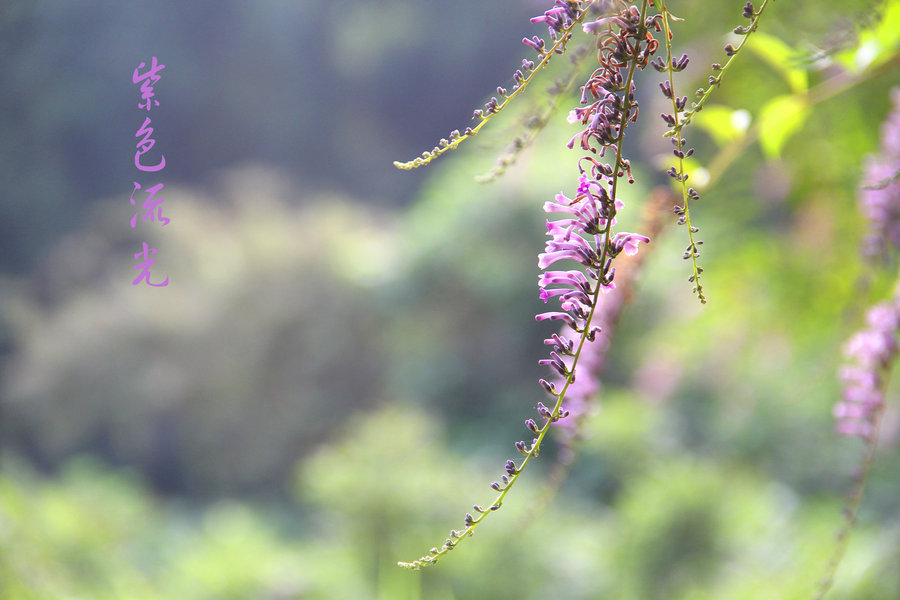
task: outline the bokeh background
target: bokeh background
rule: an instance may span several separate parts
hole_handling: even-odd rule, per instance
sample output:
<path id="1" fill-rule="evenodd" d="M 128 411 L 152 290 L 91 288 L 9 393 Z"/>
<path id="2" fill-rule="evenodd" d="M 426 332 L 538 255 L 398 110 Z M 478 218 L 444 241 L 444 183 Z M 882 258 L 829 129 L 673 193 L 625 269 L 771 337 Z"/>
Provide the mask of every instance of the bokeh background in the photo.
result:
<path id="1" fill-rule="evenodd" d="M 762 30 L 687 135 L 696 149 L 695 180 L 709 184 L 692 212 L 704 240 L 706 307 L 692 296 L 682 255 L 687 238 L 669 214 L 618 326 L 594 414 L 585 421 L 568 477 L 553 496 L 546 491 L 560 453 L 548 447 L 498 513 L 435 568 L 414 574 L 394 566 L 439 545 L 473 503 L 484 503 L 542 393 L 536 383 L 546 330 L 534 322 L 545 200 L 575 185 L 574 154 L 563 147 L 574 131 L 561 112 L 502 178 L 487 186 L 474 182 L 548 101 L 545 88 L 570 71 L 563 58 L 513 107 L 464 148 L 417 172 L 399 172 L 390 161 L 410 159 L 469 121 L 472 111 L 530 55 L 520 38 L 542 33 L 527 21 L 548 3 L 529 0 L 293 2 L 19 2 L 0 5 L 0 439 L 0 597 L 12 599 L 430 599 L 538 598 L 695 599 L 808 598 L 824 570 L 864 446 L 832 433 L 842 342 L 860 326 L 866 306 L 892 293 L 897 261 L 867 265 L 857 252 L 866 227 L 856 207 L 865 156 L 879 148 L 879 125 L 891 109 L 890 89 L 899 85 L 900 5 L 872 0 L 769 3 Z M 900 597 L 900 454 L 897 389 L 891 387 L 881 442 L 860 516 L 831 598 L 883 600 Z M 164 64 L 151 117 L 167 166 L 160 174 L 168 226 L 146 222 L 130 229 L 134 134 L 144 118 L 130 73 L 153 55 Z M 678 84 L 685 94 L 702 84 L 740 18 L 742 2 L 677 1 L 676 49 L 693 57 Z M 634 226 L 650 190 L 668 184 L 657 72 L 638 77 L 642 119 L 627 145 L 638 182 L 628 188 L 623 222 Z M 134 255 L 143 239 L 159 250 L 154 279 L 170 276 L 168 287 L 132 286 Z"/>

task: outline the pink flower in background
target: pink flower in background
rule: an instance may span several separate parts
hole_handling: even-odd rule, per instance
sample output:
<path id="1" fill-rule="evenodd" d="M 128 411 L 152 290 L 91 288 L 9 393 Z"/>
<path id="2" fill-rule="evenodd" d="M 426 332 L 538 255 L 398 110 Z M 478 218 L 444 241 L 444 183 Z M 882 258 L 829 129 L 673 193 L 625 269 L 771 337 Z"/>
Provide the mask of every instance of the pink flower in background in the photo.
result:
<path id="1" fill-rule="evenodd" d="M 864 184 L 859 196 L 859 205 L 862 213 L 869 222 L 869 231 L 862 245 L 862 253 L 869 259 L 884 258 L 894 248 L 900 245 L 900 179 L 897 174 L 900 170 L 900 88 L 895 88 L 892 93 L 894 108 L 882 126 L 881 154 L 868 157 L 865 166 L 863 178 Z"/>

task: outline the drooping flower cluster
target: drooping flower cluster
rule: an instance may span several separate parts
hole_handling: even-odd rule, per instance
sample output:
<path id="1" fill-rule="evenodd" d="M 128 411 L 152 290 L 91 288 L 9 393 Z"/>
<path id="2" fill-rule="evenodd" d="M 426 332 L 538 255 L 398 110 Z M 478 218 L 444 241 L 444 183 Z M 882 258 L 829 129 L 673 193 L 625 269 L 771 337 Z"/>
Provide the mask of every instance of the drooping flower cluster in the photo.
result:
<path id="1" fill-rule="evenodd" d="M 712 74 L 708 79 L 708 87 L 696 90 L 697 99 L 688 106 L 688 96 L 677 96 L 673 74 L 685 69 L 689 63 L 689 55 L 683 54 L 677 59 L 672 53 L 670 20 L 677 20 L 668 11 L 665 0 L 659 0 L 666 48 L 666 59 L 659 57 L 651 64 L 658 72 L 667 73 L 667 79 L 659 84 L 663 95 L 672 102 L 672 112 L 660 114 L 668 129 L 664 136 L 669 137 L 674 147 L 672 151 L 677 161 L 665 172 L 677 182 L 682 192 L 682 201 L 674 207 L 677 223 L 687 227 L 689 242 L 683 254 L 683 258 L 692 262 L 693 271 L 688 280 L 694 284 L 693 290 L 702 304 L 707 302 L 700 279 L 704 269 L 697 263 L 703 241 L 695 238 L 699 228 L 691 224 L 690 203 L 700 199 L 700 195 L 696 188 L 686 185 L 690 175 L 685 168 L 685 159 L 694 153 L 694 148 L 688 148 L 681 131 L 691 122 L 694 115 L 701 110 L 715 88 L 721 84 L 724 75 L 745 44 L 749 36 L 758 29 L 759 21 L 769 0 L 763 0 L 759 10 L 755 10 L 752 2 L 747 1 L 742 10 L 742 17 L 750 21 L 750 25 L 734 27 L 733 33 L 743 37 L 739 45 L 726 44 L 724 50 L 728 59 L 724 65 L 712 63 Z"/>
<path id="2" fill-rule="evenodd" d="M 618 195 L 620 180 L 627 176 L 633 182 L 629 161 L 621 154 L 627 124 L 637 120 L 638 104 L 635 98 L 634 76 L 636 69 L 646 67 L 659 45 L 649 30 L 659 31 L 658 15 L 646 16 L 652 0 L 642 0 L 641 9 L 618 2 L 622 9 L 617 13 L 582 25 L 585 32 L 596 36 L 599 66 L 582 88 L 581 106 L 571 112 L 569 122 L 580 122 L 585 128 L 567 144 L 572 149 L 578 140 L 580 149 L 591 152 L 577 161 L 580 174 L 574 199 L 561 194 L 543 207 L 547 213 L 560 213 L 563 218 L 547 222 L 549 239 L 544 253 L 539 255 L 539 267 L 545 269 L 561 261 L 570 261 L 581 266 L 576 269 L 546 271 L 540 278 L 541 297 L 546 301 L 554 299 L 560 303 L 560 310 L 538 314 L 536 320 L 562 321 L 574 332 L 569 336 L 554 334 L 549 341 L 553 346 L 550 357 L 539 362 L 553 368 L 562 379 L 561 388 L 541 378 L 541 384 L 554 400 L 551 408 L 538 402 L 537 410 L 542 423 L 529 418 L 524 424 L 535 436 L 530 442 L 520 441 L 514 445 L 524 459 L 519 463 L 507 459 L 504 474 L 489 486 L 498 494 L 490 506 L 474 505 L 472 513 L 466 513 L 462 530 L 452 530 L 442 546 L 432 548 L 428 555 L 411 562 L 398 563 L 403 567 L 417 569 L 433 564 L 474 532 L 475 528 L 490 514 L 501 507 L 505 497 L 531 459 L 537 457 L 551 425 L 567 415 L 562 406 L 567 391 L 574 382 L 580 356 L 585 344 L 597 340 L 599 328 L 591 325 L 599 294 L 615 289 L 613 260 L 621 254 L 637 254 L 639 244 L 649 242 L 649 238 L 636 233 L 612 232 L 616 214 L 624 205 Z M 543 66 L 551 55 L 561 51 L 573 28 L 592 10 L 594 14 L 617 4 L 609 2 L 555 0 L 554 7 L 532 21 L 546 23 L 554 43 L 550 49 L 538 37 L 523 41 L 539 53 L 541 61 L 535 70 Z M 491 100 L 479 115 L 483 122 L 471 132 L 442 141 L 434 156 L 455 146 L 464 138 L 477 132 L 486 119 L 502 108 L 531 78 L 522 79 L 517 72 L 515 90 L 507 96 L 504 89 L 497 90 L 505 101 Z M 427 162 L 432 157 L 425 156 L 400 168 L 414 167 Z M 611 155 L 606 163 L 600 161 L 608 151 Z"/>
<path id="3" fill-rule="evenodd" d="M 884 379 L 898 352 L 897 336 L 900 331 L 900 285 L 892 300 L 875 305 L 867 313 L 867 327 L 849 339 L 844 349 L 848 362 L 838 373 L 844 386 L 842 401 L 833 408 L 839 433 L 858 436 L 868 439 L 874 434 L 875 424 L 884 404 Z M 900 88 L 892 91 L 894 108 L 882 126 L 882 154 L 868 158 L 864 179 L 867 183 L 860 192 L 859 205 L 869 224 L 869 232 L 863 243 L 863 254 L 868 258 L 884 257 L 888 250 L 900 246 L 900 146 Z"/>
<path id="4" fill-rule="evenodd" d="M 617 258 L 616 285 L 615 293 L 600 294 L 596 299 L 591 325 L 595 332 L 594 339 L 585 341 L 578 359 L 578 377 L 572 381 L 566 392 L 562 411 L 569 413 L 566 418 L 557 422 L 562 434 L 559 440 L 562 447 L 561 462 L 569 462 L 573 453 L 572 446 L 577 435 L 581 421 L 588 416 L 601 389 L 600 379 L 606 365 L 607 355 L 618 320 L 633 291 L 635 282 L 640 275 L 647 254 L 626 251 Z M 664 214 L 665 206 L 672 204 L 672 194 L 663 188 L 656 188 L 645 205 L 641 226 L 653 239 L 662 231 L 665 221 Z M 547 345 L 559 344 L 558 339 L 575 339 L 578 334 L 572 327 L 565 325 L 558 335 L 544 340 Z M 550 381 L 555 388 L 561 389 L 566 380 L 561 374 Z M 572 356 L 563 356 L 564 363 L 571 370 Z"/>
<path id="5" fill-rule="evenodd" d="M 615 288 L 615 259 L 619 254 L 635 255 L 639 244 L 650 242 L 648 237 L 634 233 L 612 233 L 616 213 L 625 205 L 617 195 L 620 179 L 628 175 L 629 182 L 633 182 L 629 162 L 622 156 L 622 142 L 628 123 L 636 120 L 638 112 L 633 78 L 636 69 L 645 67 L 659 45 L 649 32 L 657 28 L 658 16 L 650 17 L 633 5 L 618 13 L 584 24 L 583 31 L 597 35 L 599 66 L 582 88 L 581 105 L 570 112 L 568 121 L 585 126 L 567 145 L 591 152 L 578 160 L 580 174 L 576 194 L 570 199 L 561 193 L 544 205 L 545 212 L 561 214 L 563 218 L 547 222 L 549 239 L 537 265 L 546 271 L 539 277 L 540 297 L 546 302 L 553 298 L 559 301 L 561 310 L 541 313 L 536 316 L 537 321 L 556 320 L 565 324 L 563 331 L 544 341 L 552 348 L 549 357 L 538 362 L 556 371 L 556 380 L 552 383 L 541 378 L 540 383 L 555 402 L 554 409 L 538 410 L 547 422 L 541 429 L 533 429 L 533 420 L 525 424 L 537 432 L 568 414 L 562 402 L 580 409 L 597 388 L 593 373 L 605 350 L 600 327 L 593 321 L 600 293 L 608 293 Z M 580 269 L 546 270 L 559 261 L 574 261 Z M 608 151 L 611 155 L 608 164 L 600 161 Z"/>
<path id="6" fill-rule="evenodd" d="M 544 210 L 549 213 L 562 213 L 566 218 L 547 222 L 549 240 L 543 253 L 539 255 L 538 266 L 546 271 L 539 277 L 540 297 L 546 302 L 553 297 L 559 299 L 561 311 L 551 311 L 538 314 L 535 320 L 560 320 L 576 334 L 570 338 L 556 335 L 544 342 L 554 346 L 549 359 L 540 360 L 539 364 L 551 366 L 564 378 L 570 376 L 570 370 L 562 356 L 573 357 L 578 352 L 573 339 L 583 334 L 588 344 L 594 342 L 600 327 L 590 327 L 591 316 L 596 305 L 599 291 L 607 293 L 615 288 L 613 259 L 623 252 L 627 255 L 637 254 L 639 242 L 649 243 L 649 237 L 633 233 L 618 233 L 609 240 L 610 228 L 614 223 L 616 211 L 624 207 L 622 200 L 612 200 L 606 187 L 582 174 L 579 179 L 578 192 L 574 200 L 558 194 L 555 202 L 545 202 Z M 560 260 L 574 261 L 582 265 L 582 270 L 545 270 Z M 555 394 L 555 386 L 544 382 L 544 386 L 551 394 Z"/>
<path id="7" fill-rule="evenodd" d="M 895 88 L 892 93 L 894 108 L 882 126 L 881 154 L 867 158 L 863 179 L 866 183 L 861 190 L 859 197 L 860 210 L 869 222 L 869 232 L 863 242 L 862 253 L 869 259 L 884 257 L 889 249 L 900 247 L 900 175 L 900 106 L 900 88 Z"/>
<path id="8" fill-rule="evenodd" d="M 842 434 L 857 436 L 868 439 L 874 432 L 875 421 L 883 406 L 884 400 L 884 378 L 898 351 L 896 336 L 900 330 L 900 298 L 896 297 L 890 301 L 876 304 L 867 313 L 867 327 L 856 333 L 846 344 L 844 350 L 848 363 L 841 368 L 839 375 L 844 385 L 843 400 L 835 406 L 833 413 L 837 421 L 837 431 Z"/>
<path id="9" fill-rule="evenodd" d="M 695 240 L 694 234 L 698 232 L 699 228 L 691 224 L 689 201 L 699 200 L 700 196 L 695 188 L 686 186 L 690 174 L 686 172 L 684 159 L 694 154 L 694 148 L 687 148 L 686 141 L 682 134 L 681 127 L 686 112 L 687 96 L 678 96 L 675 90 L 674 73 L 684 70 L 690 62 L 687 53 L 676 59 L 672 54 L 671 40 L 672 36 L 669 21 L 670 16 L 663 0 L 661 8 L 666 52 L 665 62 L 660 56 L 651 64 L 657 72 L 667 72 L 667 79 L 659 84 L 662 94 L 672 102 L 672 113 L 661 113 L 661 117 L 669 129 L 667 133 L 674 147 L 672 151 L 677 160 L 677 164 L 670 167 L 666 173 L 676 181 L 681 190 L 681 203 L 673 206 L 678 225 L 687 225 L 689 242 L 683 254 L 683 259 L 692 261 L 693 273 L 688 280 L 694 284 L 693 291 L 702 303 L 706 302 L 700 278 L 703 269 L 698 264 L 699 246 L 703 244 L 703 240 Z"/>

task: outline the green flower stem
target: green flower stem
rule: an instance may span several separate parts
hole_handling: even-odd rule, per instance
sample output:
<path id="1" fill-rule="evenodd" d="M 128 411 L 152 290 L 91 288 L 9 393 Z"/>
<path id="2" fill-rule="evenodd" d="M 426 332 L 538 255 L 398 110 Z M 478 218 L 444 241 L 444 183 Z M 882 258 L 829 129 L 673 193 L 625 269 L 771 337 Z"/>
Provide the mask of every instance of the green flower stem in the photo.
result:
<path id="1" fill-rule="evenodd" d="M 843 558 L 849 538 L 850 533 L 857 521 L 857 517 L 870 471 L 874 462 L 874 457 L 878 442 L 881 419 L 884 413 L 883 404 L 877 411 L 873 420 L 873 431 L 866 443 L 865 455 L 861 470 L 853 489 L 851 497 L 844 509 L 843 523 L 835 535 L 835 547 L 825 569 L 824 575 L 820 580 L 812 597 L 813 600 L 822 600 L 831 588 L 838 568 Z M 888 382 L 885 376 L 885 388 Z"/>
<path id="2" fill-rule="evenodd" d="M 411 562 L 398 562 L 399 566 L 410 569 L 419 569 L 432 565 L 440 558 L 455 548 L 467 538 L 473 534 L 475 529 L 493 512 L 501 507 L 503 501 L 531 460 L 539 454 L 540 448 L 552 425 L 558 418 L 566 392 L 572 382 L 576 367 L 588 335 L 597 304 L 598 297 L 602 287 L 599 282 L 594 290 L 592 306 L 578 344 L 569 373 L 551 412 L 551 417 L 538 432 L 536 440 L 526 454 L 521 464 L 517 466 L 516 473 L 509 477 L 509 482 L 498 495 L 489 509 L 482 513 L 461 531 L 451 531 L 451 536 L 441 549 L 433 548 L 430 554 Z M 629 100 L 629 92 L 636 67 L 636 61 L 631 59 L 627 78 L 623 86 L 624 98 L 623 118 L 616 144 L 616 156 L 614 166 L 614 178 L 610 201 L 614 206 L 619 178 L 618 174 L 623 158 L 622 148 L 630 110 L 633 106 Z M 607 258 L 610 244 L 609 235 L 613 219 L 608 219 L 605 231 L 605 241 L 599 262 L 602 266 Z M 643 0 L 641 10 L 641 23 L 645 20 L 649 0 Z"/>
<path id="3" fill-rule="evenodd" d="M 541 59 L 522 81 L 517 89 L 508 94 L 493 113 L 483 116 L 481 122 L 467 134 L 463 134 L 445 144 L 436 147 L 430 152 L 424 152 L 421 156 L 406 162 L 394 161 L 393 165 L 402 170 L 411 170 L 425 165 L 446 152 L 454 149 L 465 140 L 475 136 L 483 126 L 502 110 L 533 81 L 537 73 L 543 69 L 549 62 L 551 57 L 555 54 L 564 52 L 566 45 L 571 38 L 571 34 L 575 27 L 580 24 L 594 0 L 589 0 L 572 21 L 571 25 L 563 30 L 563 32 L 556 41 L 544 54 Z"/>
<path id="4" fill-rule="evenodd" d="M 692 103 L 690 110 L 684 112 L 683 118 L 671 131 L 664 134 L 664 138 L 680 133 L 681 129 L 689 124 L 696 113 L 700 111 L 716 87 L 721 83 L 721 79 L 725 74 L 739 55 L 753 33 L 757 30 L 759 21 L 767 6 L 770 0 L 763 0 L 751 23 L 749 31 L 743 35 L 741 41 L 732 54 L 714 77 L 716 81 L 707 88 L 698 101 Z M 663 9 L 665 13 L 665 2 L 662 0 Z M 667 36 L 667 48 L 670 43 Z M 669 66 L 671 70 L 671 63 Z"/>
<path id="5" fill-rule="evenodd" d="M 657 240 L 664 232 L 664 226 L 667 222 L 666 209 L 676 199 L 673 191 L 667 186 L 660 186 L 650 192 L 650 199 L 643 207 L 642 225 L 636 230 L 643 232 L 653 240 Z M 570 471 L 575 462 L 574 456 L 577 450 L 577 437 L 570 446 L 573 456 L 569 462 L 558 460 L 548 477 L 541 494 L 531 507 L 526 517 L 521 520 L 521 529 L 528 527 L 547 507 L 555 497 L 567 479 Z M 614 313 L 606 315 L 607 323 L 618 323 L 623 309 L 633 294 L 636 281 L 638 279 L 648 255 L 653 252 L 653 246 L 648 246 L 636 255 L 626 258 L 625 269 L 620 262 L 616 274 L 616 292 L 624 295 L 623 299 Z M 605 372 L 601 370 L 589 374 L 599 379 Z M 581 433 L 580 428 L 576 436 Z"/>
<path id="6" fill-rule="evenodd" d="M 890 60 L 880 64 L 875 68 L 864 71 L 856 75 L 845 73 L 821 82 L 804 94 L 800 94 L 810 107 L 829 100 L 846 92 L 861 84 L 882 74 L 897 69 L 900 65 L 900 53 Z M 702 184 L 697 184 L 698 188 L 705 191 L 713 187 L 724 174 L 734 161 L 738 159 L 749 146 L 759 138 L 761 131 L 757 123 L 740 139 L 720 152 L 708 168 L 709 174 L 707 181 Z"/>
<path id="7" fill-rule="evenodd" d="M 681 128 L 689 121 L 682 121 L 676 102 L 677 95 L 674 80 L 674 71 L 672 63 L 671 37 L 669 22 L 670 14 L 667 9 L 665 0 L 660 0 L 660 8 L 663 18 L 664 34 L 666 46 L 666 63 L 671 93 L 675 125 L 672 130 L 676 139 L 676 145 L 679 153 L 678 160 L 678 172 L 680 176 L 680 182 L 685 221 L 688 231 L 690 244 L 688 248 L 697 249 L 694 237 L 694 231 L 691 224 L 688 197 L 688 190 L 684 165 L 684 143 L 681 133 Z M 700 279 L 701 271 L 697 261 L 697 253 L 693 250 L 691 257 L 693 272 L 693 282 L 696 287 L 696 292 L 701 303 L 705 304 L 707 300 L 703 293 L 703 289 Z M 710 89 L 701 101 L 707 97 L 713 86 Z M 689 118 L 686 112 L 684 117 Z M 754 29 L 756 21 L 754 19 Z"/>
<path id="8" fill-rule="evenodd" d="M 500 157 L 497 165 L 488 172 L 475 178 L 478 183 L 488 183 L 492 182 L 505 173 L 508 167 L 512 165 L 522 151 L 529 147 L 546 126 L 552 116 L 556 113 L 563 101 L 567 99 L 566 93 L 572 86 L 580 73 L 580 67 L 590 54 L 585 47 L 575 50 L 576 54 L 582 49 L 586 51 L 575 60 L 569 77 L 562 84 L 560 92 L 553 98 L 548 107 L 537 117 L 537 125 L 528 128 L 524 134 L 518 138 L 516 145 L 512 151 Z"/>

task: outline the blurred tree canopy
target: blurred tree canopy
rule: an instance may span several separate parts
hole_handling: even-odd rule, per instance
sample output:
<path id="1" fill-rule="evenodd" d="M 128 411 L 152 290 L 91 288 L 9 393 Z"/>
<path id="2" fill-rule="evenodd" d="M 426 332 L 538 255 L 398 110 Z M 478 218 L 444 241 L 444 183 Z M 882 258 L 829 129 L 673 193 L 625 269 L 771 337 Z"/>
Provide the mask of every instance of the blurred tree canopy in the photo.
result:
<path id="1" fill-rule="evenodd" d="M 526 51 L 518 40 L 540 30 L 527 21 L 547 3 L 461 0 L 453 3 L 196 2 L 192 3 L 9 2 L 0 7 L 1 171 L 6 184 L 0 211 L 0 598 L 238 598 L 387 599 L 540 598 L 693 599 L 808 598 L 830 554 L 843 500 L 863 454 L 858 440 L 836 437 L 830 409 L 841 394 L 836 377 L 843 341 L 859 327 L 865 307 L 891 293 L 896 257 L 882 271 L 865 265 L 857 253 L 865 228 L 856 206 L 864 156 L 876 151 L 892 88 L 900 86 L 897 39 L 882 31 L 884 62 L 860 67 L 860 42 L 885 16 L 876 0 L 773 3 L 757 39 L 686 134 L 697 149 L 691 166 L 715 179 L 693 210 L 703 230 L 707 307 L 695 303 L 681 256 L 685 242 L 674 224 L 649 245 L 645 271 L 616 331 L 594 417 L 587 421 L 568 480 L 553 499 L 542 497 L 558 458 L 550 447 L 492 523 L 435 569 L 411 574 L 395 567 L 446 535 L 473 502 L 482 503 L 538 400 L 542 339 L 554 329 L 534 322 L 545 201 L 576 184 L 564 109 L 501 179 L 487 187 L 474 182 L 547 98 L 536 89 L 470 145 L 415 176 L 394 170 L 389 161 L 411 158 L 466 122 L 479 100 L 507 78 Z M 900 597 L 899 387 L 891 385 L 876 464 L 832 597 L 857 600 Z M 129 73 L 152 54 L 168 65 L 159 86 L 159 143 L 167 153 L 165 228 L 129 229 L 132 142 L 139 115 Z M 743 2 L 676 2 L 675 49 L 693 57 L 679 85 L 689 91 L 704 83 Z M 638 83 L 643 118 L 628 145 L 637 183 L 627 189 L 623 225 L 633 225 L 650 190 L 666 183 L 658 74 L 647 72 Z M 130 286 L 131 256 L 142 239 L 152 242 L 173 284 L 157 291 Z M 796 124 L 772 123 L 774 98 L 810 100 Z M 547 85 L 566 71 L 560 60 L 543 76 Z"/>

